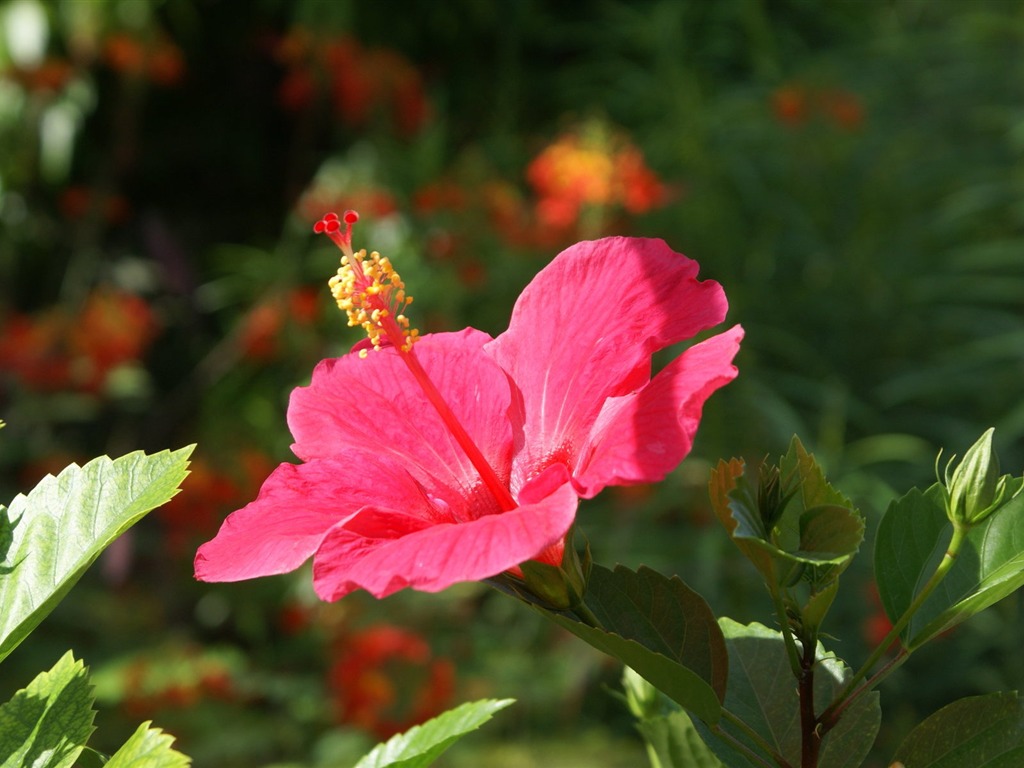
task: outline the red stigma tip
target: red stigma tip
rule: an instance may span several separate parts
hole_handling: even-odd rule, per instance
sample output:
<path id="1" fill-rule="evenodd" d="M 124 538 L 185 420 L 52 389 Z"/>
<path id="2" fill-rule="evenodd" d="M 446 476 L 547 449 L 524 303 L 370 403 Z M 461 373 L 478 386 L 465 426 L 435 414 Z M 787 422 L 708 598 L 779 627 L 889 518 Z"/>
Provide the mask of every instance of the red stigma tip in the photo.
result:
<path id="1" fill-rule="evenodd" d="M 313 230 L 315 234 L 326 234 L 343 250 L 347 252 L 350 248 L 352 227 L 359 217 L 355 211 L 349 210 L 344 213 L 345 232 L 341 232 L 341 220 L 337 214 L 332 212 L 324 215 L 321 220 L 315 223 Z"/>

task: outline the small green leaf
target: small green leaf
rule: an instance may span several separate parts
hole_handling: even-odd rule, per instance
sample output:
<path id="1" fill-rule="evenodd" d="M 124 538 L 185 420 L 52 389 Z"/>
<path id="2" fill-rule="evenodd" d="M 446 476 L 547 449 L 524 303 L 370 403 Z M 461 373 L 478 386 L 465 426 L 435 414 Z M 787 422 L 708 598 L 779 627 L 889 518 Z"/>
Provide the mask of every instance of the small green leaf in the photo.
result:
<path id="1" fill-rule="evenodd" d="M 961 699 L 939 710 L 917 726 L 906 738 L 897 750 L 893 760 L 901 762 L 907 768 L 1013 768 L 1024 764 L 1024 704 L 1016 693 L 994 693 Z"/>
<path id="2" fill-rule="evenodd" d="M 728 662 L 724 639 L 713 614 L 704 599 L 676 577 L 669 578 L 643 566 L 637 573 L 619 565 L 612 571 L 594 564 L 588 583 L 584 601 L 601 625 L 600 629 L 560 614 L 541 610 L 551 619 L 599 650 L 623 662 L 676 702 L 692 711 L 708 723 L 716 723 L 721 715 L 721 701 L 725 696 Z"/>
<path id="3" fill-rule="evenodd" d="M 148 721 L 141 725 L 129 739 L 105 764 L 105 768 L 187 768 L 191 763 L 191 759 L 171 748 L 174 738 L 158 728 L 151 728 Z"/>
<path id="4" fill-rule="evenodd" d="M 928 640 L 986 608 L 1024 585 L 1024 494 L 1014 498 L 970 529 L 956 560 L 944 579 L 916 613 L 900 636 L 907 649 L 915 649 Z M 881 599 L 887 614 L 894 623 L 904 613 L 941 560 L 952 535 L 952 525 L 947 518 L 943 489 L 937 482 L 924 492 L 914 489 L 890 505 L 880 524 L 875 543 L 875 575 Z"/>
<path id="5" fill-rule="evenodd" d="M 0 768 L 71 768 L 93 730 L 93 700 L 86 670 L 82 662 L 75 661 L 70 650 L 47 672 L 40 673 L 26 688 L 18 691 L 12 699 L 0 707 Z"/>
<path id="6" fill-rule="evenodd" d="M 808 454 L 798 439 L 794 437 L 788 452 L 779 462 L 779 472 L 788 486 L 793 483 L 799 495 L 790 500 L 770 530 L 764 530 L 757 502 L 758 494 L 744 475 L 742 463 L 735 459 L 720 463 L 712 473 L 710 488 L 712 504 L 719 518 L 734 541 L 766 578 L 778 579 L 800 570 L 801 564 L 827 569 L 827 579 L 819 572 L 809 579 L 822 587 L 841 573 L 859 549 L 864 533 L 864 521 L 848 500 L 829 485 L 812 455 Z"/>
<path id="7" fill-rule="evenodd" d="M 151 456 L 136 452 L 115 460 L 101 456 L 81 468 L 73 464 L 55 477 L 47 476 L 29 494 L 16 497 L 9 507 L 9 517 L 14 524 L 5 567 L 16 569 L 16 578 L 0 578 L 0 660 L 6 657 L 58 603 L 105 547 L 148 512 L 171 498 L 186 475 L 187 459 L 192 450 L 192 446 L 172 452 L 165 451 Z"/>
<path id="8" fill-rule="evenodd" d="M 652 768 L 724 768 L 724 765 L 704 742 L 688 715 L 682 711 L 676 711 L 664 716 L 648 718 L 639 721 L 637 726 L 648 746 L 648 753 L 651 760 Z"/>
<path id="9" fill-rule="evenodd" d="M 806 451 L 798 438 L 794 437 L 787 452 L 774 467 L 762 465 L 756 490 L 744 473 L 743 463 L 736 459 L 721 463 L 712 471 L 709 487 L 712 506 L 733 541 L 760 572 L 774 597 L 785 591 L 785 603 L 803 614 L 800 621 L 805 631 L 818 631 L 836 593 L 835 582 L 857 553 L 864 537 L 864 520 L 848 499 L 830 485 L 813 456 Z M 791 591 L 802 582 L 809 588 L 802 594 Z M 772 507 L 771 514 L 765 514 L 764 506 Z"/>
<path id="10" fill-rule="evenodd" d="M 730 654 L 730 683 L 724 706 L 749 726 L 791 765 L 801 765 L 800 703 L 796 684 L 790 668 L 781 634 L 760 624 L 742 625 L 724 617 L 720 621 Z M 873 743 L 881 721 L 878 692 L 872 691 L 859 698 L 825 737 L 820 752 L 819 768 L 854 768 L 861 765 Z M 820 714 L 841 691 L 853 672 L 819 643 L 816 656 L 814 691 L 816 714 Z M 755 766 L 747 757 L 698 723 L 698 729 L 714 752 L 729 766 Z M 719 726 L 758 753 L 762 751 L 729 721 L 723 720 Z"/>
<path id="11" fill-rule="evenodd" d="M 497 712 L 513 703 L 511 699 L 501 700 L 482 700 L 463 704 L 401 734 L 396 735 L 386 742 L 377 746 L 357 764 L 355 768 L 424 768 L 432 763 L 458 739 L 481 726 Z"/>

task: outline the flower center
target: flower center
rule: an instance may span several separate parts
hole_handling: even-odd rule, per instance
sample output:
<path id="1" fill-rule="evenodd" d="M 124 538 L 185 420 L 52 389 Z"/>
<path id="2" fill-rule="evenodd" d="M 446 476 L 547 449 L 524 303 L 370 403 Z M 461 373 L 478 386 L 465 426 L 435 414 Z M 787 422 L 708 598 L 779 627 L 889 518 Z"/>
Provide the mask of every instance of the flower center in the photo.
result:
<path id="1" fill-rule="evenodd" d="M 388 259 L 373 251 L 368 258 L 364 250 L 354 253 L 351 246 L 352 225 L 359 219 L 355 211 L 346 211 L 344 215 L 345 229 L 341 229 L 341 222 L 336 214 L 328 213 L 314 227 L 314 232 L 328 235 L 344 253 L 338 273 L 328 281 L 337 305 L 348 314 L 350 326 L 361 326 L 366 332 L 375 352 L 389 345 L 397 352 L 450 432 L 463 450 L 503 511 L 511 511 L 518 506 L 507 488 L 456 416 L 415 355 L 413 345 L 419 335 L 417 330 L 411 329 L 403 311 L 413 300 L 406 295 L 404 284 Z M 366 358 L 368 350 L 361 349 L 358 356 Z"/>

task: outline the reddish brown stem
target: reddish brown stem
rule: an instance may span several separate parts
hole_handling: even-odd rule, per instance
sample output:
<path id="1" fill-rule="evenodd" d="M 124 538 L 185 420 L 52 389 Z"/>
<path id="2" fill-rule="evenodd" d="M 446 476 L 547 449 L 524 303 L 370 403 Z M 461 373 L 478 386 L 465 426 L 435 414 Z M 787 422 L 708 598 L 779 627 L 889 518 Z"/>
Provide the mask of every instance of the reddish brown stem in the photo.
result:
<path id="1" fill-rule="evenodd" d="M 798 683 L 798 689 L 800 704 L 801 733 L 802 737 L 801 746 L 801 768 L 817 768 L 821 741 L 820 735 L 817 729 L 818 724 L 814 709 L 814 683 L 815 643 L 804 640 L 801 662 L 801 672 Z"/>

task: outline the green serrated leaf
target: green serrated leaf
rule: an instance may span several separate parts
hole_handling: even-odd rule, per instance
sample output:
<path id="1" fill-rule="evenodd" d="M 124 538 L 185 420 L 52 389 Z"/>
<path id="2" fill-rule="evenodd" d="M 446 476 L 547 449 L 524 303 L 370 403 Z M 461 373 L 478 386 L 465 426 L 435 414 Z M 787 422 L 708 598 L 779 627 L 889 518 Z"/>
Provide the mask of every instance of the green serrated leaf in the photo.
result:
<path id="1" fill-rule="evenodd" d="M 743 625 L 723 617 L 721 623 L 730 655 L 730 683 L 724 706 L 749 726 L 791 765 L 801 765 L 800 702 L 781 634 L 760 624 Z M 878 692 L 872 691 L 862 697 L 844 713 L 838 724 L 827 734 L 821 746 L 819 766 L 823 768 L 853 768 L 861 765 L 875 739 L 881 720 Z M 819 644 L 816 653 L 814 699 L 818 715 L 839 694 L 853 672 Z M 699 723 L 697 727 L 707 743 L 728 766 L 757 766 L 747 757 Z M 720 726 L 756 752 L 760 749 L 728 721 L 723 720 Z"/>
<path id="2" fill-rule="evenodd" d="M 1012 593 L 1024 584 L 1024 496 L 1018 496 L 970 529 L 956 560 L 944 579 L 916 613 L 900 636 L 907 649 L 913 649 Z M 952 535 L 952 525 L 947 518 L 942 487 L 937 483 L 923 492 L 916 488 L 890 505 L 880 524 L 875 545 L 875 574 L 882 603 L 888 616 L 895 622 L 906 610 L 941 560 Z"/>
<path id="3" fill-rule="evenodd" d="M 9 552 L 14 540 L 14 529 L 18 521 L 12 520 L 10 516 L 9 511 L 5 506 L 0 505 L 0 564 L 7 562 Z M 14 565 L 0 565 L 0 577 L 13 572 Z"/>
<path id="4" fill-rule="evenodd" d="M 99 457 L 82 467 L 72 464 L 56 477 L 47 476 L 29 494 L 16 497 L 8 509 L 14 524 L 12 541 L 7 554 L 6 566 L 16 569 L 16 578 L 0 578 L 0 660 L 6 657 L 58 603 L 105 547 L 148 512 L 171 498 L 186 475 L 187 459 L 194 445 L 172 452 L 165 451 L 151 456 L 136 452 L 115 460 Z"/>
<path id="5" fill-rule="evenodd" d="M 788 503 L 770 531 L 764 530 L 756 499 L 758 495 L 744 476 L 742 463 L 735 459 L 727 463 L 721 461 L 712 474 L 710 488 L 712 505 L 733 540 L 770 583 L 790 585 L 800 578 L 810 582 L 815 590 L 823 588 L 846 568 L 859 548 L 864 536 L 864 521 L 848 499 L 829 485 L 813 456 L 807 452 L 795 436 L 787 453 L 779 462 L 780 473 L 788 485 L 795 483 L 799 495 Z"/>
<path id="6" fill-rule="evenodd" d="M 497 712 L 513 703 L 511 699 L 499 700 L 482 700 L 463 704 L 401 734 L 396 735 L 386 742 L 377 746 L 357 764 L 355 768 L 424 768 L 432 763 L 458 739 L 481 726 Z"/>
<path id="7" fill-rule="evenodd" d="M 939 710 L 917 726 L 907 737 L 897 750 L 893 760 L 901 762 L 908 768 L 1013 768 L 1024 764 L 1024 703 L 1016 693 L 995 693 L 961 699 Z"/>
<path id="8" fill-rule="evenodd" d="M 71 768 L 74 764 L 93 730 L 93 700 L 86 669 L 81 661 L 75 661 L 70 650 L 47 672 L 40 673 L 26 688 L 18 691 L 12 699 L 0 707 L 0 768 Z"/>
<path id="9" fill-rule="evenodd" d="M 812 454 L 808 453 L 798 438 L 794 436 L 786 456 L 780 462 L 783 472 L 796 471 L 800 478 L 799 486 L 804 510 L 828 505 L 848 508 L 852 508 L 851 500 L 832 487 L 827 481 L 823 472 Z"/>
<path id="10" fill-rule="evenodd" d="M 724 765 L 704 742 L 688 715 L 681 710 L 667 715 L 643 719 L 636 724 L 647 744 L 652 768 L 724 768 Z"/>
<path id="11" fill-rule="evenodd" d="M 143 723 L 120 749 L 105 763 L 105 768 L 187 768 L 191 763 L 191 759 L 171 748 L 175 738 L 165 733 L 160 729 L 150 727 L 151 723 L 148 721 Z"/>
<path id="12" fill-rule="evenodd" d="M 619 565 L 612 571 L 594 564 L 588 581 L 585 602 L 602 627 L 596 628 L 563 615 L 541 610 L 551 619 L 594 647 L 626 664 L 668 696 L 709 723 L 717 722 L 721 714 L 721 701 L 724 697 L 728 672 L 728 659 L 723 637 L 711 609 L 700 595 L 689 588 L 677 577 L 669 578 L 643 566 L 636 572 Z"/>

